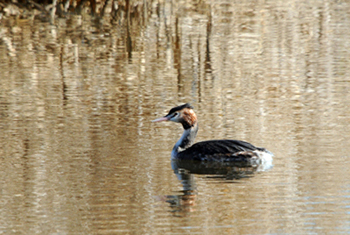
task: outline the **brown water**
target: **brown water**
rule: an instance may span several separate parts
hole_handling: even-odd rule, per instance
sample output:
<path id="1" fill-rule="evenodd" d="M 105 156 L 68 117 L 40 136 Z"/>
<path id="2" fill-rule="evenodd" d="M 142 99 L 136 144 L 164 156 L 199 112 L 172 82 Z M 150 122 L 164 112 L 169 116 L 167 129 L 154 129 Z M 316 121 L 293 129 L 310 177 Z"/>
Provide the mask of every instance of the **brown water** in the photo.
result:
<path id="1" fill-rule="evenodd" d="M 196 2 L 160 1 L 143 4 L 132 3 L 129 19 L 122 11 L 113 19 L 109 14 L 97 21 L 86 14 L 58 18 L 51 24 L 39 17 L 2 17 L 0 27 L 0 233 L 5 234 L 279 234 L 337 234 L 350 232 L 350 15 L 350 3 L 346 1 L 294 1 L 260 2 L 202 1 Z M 254 168 L 233 167 L 228 174 L 208 174 L 180 169 L 170 161 L 170 151 L 182 132 L 181 126 L 171 123 L 150 123 L 152 119 L 166 114 L 169 108 L 189 101 L 195 107 L 200 123 L 199 140 L 227 138 L 246 140 L 258 146 L 262 146 L 274 153 L 273 169 L 258 171 Z"/>

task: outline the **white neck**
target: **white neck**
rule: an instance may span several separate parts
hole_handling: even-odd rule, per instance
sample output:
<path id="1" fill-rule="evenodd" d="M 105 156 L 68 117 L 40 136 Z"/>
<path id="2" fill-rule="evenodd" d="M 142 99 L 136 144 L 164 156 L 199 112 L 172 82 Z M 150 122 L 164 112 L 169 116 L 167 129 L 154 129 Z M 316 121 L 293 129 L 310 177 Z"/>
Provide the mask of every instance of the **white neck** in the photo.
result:
<path id="1" fill-rule="evenodd" d="M 179 153 L 185 150 L 190 147 L 193 143 L 196 136 L 197 135 L 198 127 L 197 125 L 194 126 L 190 128 L 186 129 L 185 129 L 180 139 L 178 140 L 173 148 L 171 155 L 172 158 L 176 158 Z"/>

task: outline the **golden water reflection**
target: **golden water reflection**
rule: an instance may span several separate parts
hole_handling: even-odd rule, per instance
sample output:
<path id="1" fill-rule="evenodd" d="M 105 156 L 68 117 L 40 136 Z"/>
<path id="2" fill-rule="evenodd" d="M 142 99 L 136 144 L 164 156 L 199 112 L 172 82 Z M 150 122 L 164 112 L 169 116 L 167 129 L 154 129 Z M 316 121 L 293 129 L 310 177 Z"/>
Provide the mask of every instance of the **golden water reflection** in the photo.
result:
<path id="1" fill-rule="evenodd" d="M 238 234 L 287 233 L 291 234 L 349 232 L 349 182 L 350 64 L 350 31 L 350 5 L 346 2 L 311 2 L 299 1 L 234 3 L 230 1 L 178 2 L 150 2 L 145 6 L 136 1 L 131 3 L 135 12 L 127 17 L 120 11 L 116 17 L 107 14 L 97 20 L 86 14 L 56 18 L 53 25 L 37 16 L 24 18 L 2 15 L 0 27 L 0 176 L 1 188 L 0 233 L 13 233 L 46 234 L 59 233 L 90 234 L 118 233 L 125 234 L 219 233 Z M 275 153 L 274 167 L 268 171 L 257 172 L 243 179 L 226 179 L 193 174 L 189 175 L 195 180 L 195 190 L 185 195 L 182 181 L 177 178 L 171 167 L 170 152 L 182 129 L 174 124 L 154 125 L 149 121 L 165 114 L 169 108 L 190 101 L 198 113 L 200 129 L 197 140 L 228 138 L 241 139 L 266 148 Z M 188 204 L 179 211 L 167 199 L 167 195 L 183 196 Z"/>

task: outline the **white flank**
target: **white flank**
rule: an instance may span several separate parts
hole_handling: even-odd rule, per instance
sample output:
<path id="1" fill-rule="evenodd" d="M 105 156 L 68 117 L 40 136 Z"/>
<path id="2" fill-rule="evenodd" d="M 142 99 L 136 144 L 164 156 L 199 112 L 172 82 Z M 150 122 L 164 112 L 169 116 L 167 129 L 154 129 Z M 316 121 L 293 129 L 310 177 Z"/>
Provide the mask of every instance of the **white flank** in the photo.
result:
<path id="1" fill-rule="evenodd" d="M 265 171 L 271 169 L 273 166 L 272 161 L 273 163 L 273 153 L 270 152 L 266 150 L 267 151 L 262 151 L 256 150 L 258 151 L 252 151 L 254 152 L 258 155 L 261 160 L 261 165 L 259 166 L 257 171 Z"/>

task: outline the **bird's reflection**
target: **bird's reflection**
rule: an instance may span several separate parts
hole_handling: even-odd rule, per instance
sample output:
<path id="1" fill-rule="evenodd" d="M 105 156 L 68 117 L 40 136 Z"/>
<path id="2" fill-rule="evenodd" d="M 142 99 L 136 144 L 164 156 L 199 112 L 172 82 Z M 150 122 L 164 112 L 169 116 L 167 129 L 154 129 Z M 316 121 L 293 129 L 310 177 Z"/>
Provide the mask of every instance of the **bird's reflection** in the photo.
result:
<path id="1" fill-rule="evenodd" d="M 176 216 L 183 216 L 184 213 L 193 212 L 195 207 L 197 198 L 197 189 L 194 175 L 205 175 L 206 178 L 211 179 L 218 179 L 223 181 L 221 182 L 237 182 L 239 179 L 252 177 L 256 172 L 269 170 L 272 166 L 271 163 L 259 163 L 253 164 L 249 163 L 215 162 L 206 162 L 183 160 L 172 160 L 171 163 L 172 169 L 184 188 L 176 194 L 166 196 L 166 200 L 170 205 L 171 210 Z"/>
<path id="2" fill-rule="evenodd" d="M 184 189 L 176 193 L 178 194 L 170 195 L 166 196 L 166 202 L 170 203 L 171 211 L 175 213 L 190 212 L 194 211 L 194 207 L 197 197 L 197 190 L 194 178 L 194 175 L 187 170 L 188 169 L 180 168 L 175 168 L 174 171 L 181 183 L 183 188 Z"/>

